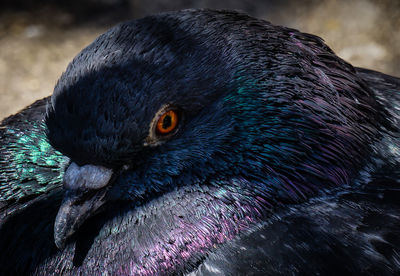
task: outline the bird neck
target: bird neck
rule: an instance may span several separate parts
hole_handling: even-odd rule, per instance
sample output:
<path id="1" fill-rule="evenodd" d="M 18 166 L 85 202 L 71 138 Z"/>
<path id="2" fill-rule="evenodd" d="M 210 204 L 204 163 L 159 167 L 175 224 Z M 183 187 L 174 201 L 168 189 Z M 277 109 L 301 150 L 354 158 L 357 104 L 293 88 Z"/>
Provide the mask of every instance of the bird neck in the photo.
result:
<path id="1" fill-rule="evenodd" d="M 116 259 L 120 260 L 118 268 L 111 273 L 125 275 L 156 275 L 160 273 L 172 273 L 187 272 L 193 266 L 205 257 L 213 248 L 234 238 L 237 234 L 245 231 L 270 212 L 271 205 L 261 191 L 254 190 L 254 184 L 248 182 L 243 179 L 237 178 L 229 181 L 223 180 L 205 185 L 191 185 L 175 189 L 156 198 L 151 200 L 139 207 L 130 205 L 123 211 L 109 210 L 104 216 L 110 218 L 102 228 L 94 241 L 94 245 L 88 253 L 87 259 L 97 260 L 96 255 L 104 249 L 113 241 L 118 240 L 118 250 L 111 252 L 112 258 L 100 259 L 102 263 L 97 265 L 110 268 L 112 263 Z M 91 223 L 90 227 L 96 227 Z"/>

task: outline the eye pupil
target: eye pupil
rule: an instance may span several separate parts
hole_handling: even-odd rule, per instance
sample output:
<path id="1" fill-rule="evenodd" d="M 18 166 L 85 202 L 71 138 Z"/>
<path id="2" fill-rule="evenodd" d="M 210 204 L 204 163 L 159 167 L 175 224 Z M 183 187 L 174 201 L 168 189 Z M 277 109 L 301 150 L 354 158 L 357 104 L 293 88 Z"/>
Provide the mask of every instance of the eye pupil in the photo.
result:
<path id="1" fill-rule="evenodd" d="M 166 115 L 163 120 L 162 128 L 164 129 L 168 129 L 172 124 L 172 119 L 170 115 Z"/>

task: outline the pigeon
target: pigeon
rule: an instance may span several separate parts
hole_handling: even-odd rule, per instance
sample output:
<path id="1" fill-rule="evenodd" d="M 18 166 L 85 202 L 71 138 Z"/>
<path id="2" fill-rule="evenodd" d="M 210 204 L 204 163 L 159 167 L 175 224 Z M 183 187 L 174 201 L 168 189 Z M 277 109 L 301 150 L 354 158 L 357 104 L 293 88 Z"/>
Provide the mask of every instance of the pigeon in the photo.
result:
<path id="1" fill-rule="evenodd" d="M 51 97 L 40 100 L 18 113 L 3 120 L 0 129 L 0 275 L 337 275 L 341 273 L 356 275 L 397 275 L 400 271 L 400 79 L 371 70 L 354 67 L 337 56 L 319 37 L 283 27 L 233 11 L 196 10 L 192 9 L 158 14 L 119 24 L 100 36 L 75 57 L 57 82 Z"/>

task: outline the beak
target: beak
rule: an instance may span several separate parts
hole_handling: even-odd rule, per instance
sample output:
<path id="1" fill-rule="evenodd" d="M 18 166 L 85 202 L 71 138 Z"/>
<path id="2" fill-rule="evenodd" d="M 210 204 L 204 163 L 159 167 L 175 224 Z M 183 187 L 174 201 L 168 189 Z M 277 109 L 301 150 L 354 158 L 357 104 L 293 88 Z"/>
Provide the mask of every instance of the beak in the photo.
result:
<path id="1" fill-rule="evenodd" d="M 63 248 L 67 239 L 78 230 L 79 227 L 90 217 L 95 214 L 98 209 L 106 202 L 105 197 L 113 172 L 111 169 L 100 166 L 89 165 L 79 166 L 75 163 L 71 163 L 65 173 L 64 178 L 64 189 L 66 190 L 64 198 L 57 215 L 54 227 L 54 239 L 55 243 L 58 248 Z"/>

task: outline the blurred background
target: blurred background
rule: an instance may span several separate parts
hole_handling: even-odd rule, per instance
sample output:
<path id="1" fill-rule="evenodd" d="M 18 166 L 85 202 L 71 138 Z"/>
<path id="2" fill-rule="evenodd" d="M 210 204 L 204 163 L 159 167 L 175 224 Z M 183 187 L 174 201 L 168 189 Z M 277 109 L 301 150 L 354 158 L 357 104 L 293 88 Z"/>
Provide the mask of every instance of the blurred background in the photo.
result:
<path id="1" fill-rule="evenodd" d="M 2 0 L 0 4 L 0 119 L 14 113 L 35 100 L 51 94 L 58 78 L 73 57 L 96 37 L 118 22 L 140 17 L 157 12 L 187 8 L 198 8 L 231 9 L 240 10 L 256 17 L 265 19 L 275 24 L 288 26 L 321 36 L 337 54 L 354 65 L 369 68 L 400 77 L 400 0 L 356 0 L 350 1 L 326 0 L 197 0 L 50 0 Z"/>

